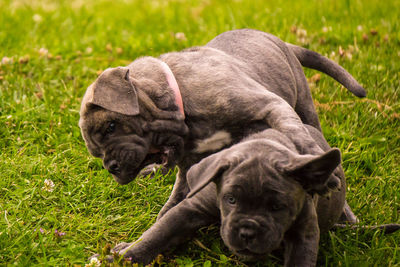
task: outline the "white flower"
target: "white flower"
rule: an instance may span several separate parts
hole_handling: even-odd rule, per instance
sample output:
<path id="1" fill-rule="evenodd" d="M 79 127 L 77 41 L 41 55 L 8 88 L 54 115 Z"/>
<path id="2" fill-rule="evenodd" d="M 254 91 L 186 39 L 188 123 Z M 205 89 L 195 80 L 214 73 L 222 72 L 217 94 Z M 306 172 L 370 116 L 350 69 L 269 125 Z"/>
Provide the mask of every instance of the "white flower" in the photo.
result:
<path id="1" fill-rule="evenodd" d="M 49 192 L 53 192 L 55 185 L 53 181 L 49 179 L 45 179 L 44 183 L 44 187 L 43 185 L 42 190 L 48 191 Z"/>
<path id="2" fill-rule="evenodd" d="M 178 40 L 182 41 L 186 41 L 187 39 L 184 33 L 182 32 L 178 32 L 175 34 L 175 38 Z"/>
<path id="3" fill-rule="evenodd" d="M 48 50 L 45 48 L 40 48 L 39 51 L 39 55 L 42 56 L 46 56 L 48 54 Z"/>
<path id="4" fill-rule="evenodd" d="M 1 64 L 4 65 L 11 64 L 13 63 L 13 59 L 8 57 L 3 57 L 1 61 Z"/>
<path id="5" fill-rule="evenodd" d="M 37 22 L 38 23 L 42 21 L 43 20 L 42 16 L 38 14 L 34 14 L 32 18 L 34 22 Z"/>
<path id="6" fill-rule="evenodd" d="M 322 30 L 324 33 L 329 32 L 333 31 L 332 30 L 332 27 L 330 26 L 324 26 L 322 29 Z"/>
<path id="7" fill-rule="evenodd" d="M 308 36 L 307 35 L 307 30 L 299 28 L 296 33 L 299 38 L 304 37 Z"/>
<path id="8" fill-rule="evenodd" d="M 87 47 L 85 51 L 87 54 L 91 54 L 93 52 L 93 48 L 91 47 Z"/>
<path id="9" fill-rule="evenodd" d="M 99 259 L 95 257 L 93 257 L 92 259 L 91 257 L 89 264 L 85 264 L 85 267 L 100 267 L 101 265 L 101 263 Z"/>

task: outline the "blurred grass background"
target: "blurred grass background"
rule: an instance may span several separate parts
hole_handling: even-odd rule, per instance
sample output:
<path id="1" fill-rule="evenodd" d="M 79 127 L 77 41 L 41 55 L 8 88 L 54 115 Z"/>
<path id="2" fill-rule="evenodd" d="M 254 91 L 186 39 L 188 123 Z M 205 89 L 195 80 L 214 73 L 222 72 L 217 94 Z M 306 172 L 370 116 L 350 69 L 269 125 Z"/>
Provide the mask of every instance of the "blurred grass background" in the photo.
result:
<path id="1" fill-rule="evenodd" d="M 358 100 L 331 78 L 311 70 L 305 70 L 326 137 L 330 144 L 341 149 L 344 167 L 348 181 L 348 201 L 362 223 L 370 225 L 400 221 L 400 104 L 399 99 L 400 77 L 400 30 L 399 19 L 400 1 L 357 0 L 269 1 L 256 0 L 228 1 L 217 0 L 161 1 L 83 0 L 57 1 L 0 0 L 0 265 L 35 266 L 86 265 L 88 257 L 122 241 L 133 241 L 155 221 L 156 215 L 168 197 L 174 181 L 174 173 L 163 178 L 159 175 L 153 179 L 141 178 L 126 186 L 119 186 L 101 166 L 101 161 L 90 156 L 85 148 L 78 126 L 80 100 L 87 86 L 95 80 L 99 72 L 109 67 L 126 65 L 139 56 L 148 55 L 156 56 L 162 53 L 204 44 L 221 32 L 239 28 L 253 28 L 269 32 L 288 42 L 294 43 L 319 52 L 340 63 L 369 91 L 366 99 Z M 400 266 L 399 233 L 385 236 L 379 231 L 361 231 L 343 230 L 322 235 L 318 266 Z M 246 265 L 225 248 L 219 237 L 217 226 L 213 226 L 200 231 L 195 241 L 190 241 L 166 254 L 159 261 L 162 265 L 201 266 Z M 258 262 L 258 266 L 268 266 L 282 263 L 279 257 L 272 257 L 265 262 Z"/>

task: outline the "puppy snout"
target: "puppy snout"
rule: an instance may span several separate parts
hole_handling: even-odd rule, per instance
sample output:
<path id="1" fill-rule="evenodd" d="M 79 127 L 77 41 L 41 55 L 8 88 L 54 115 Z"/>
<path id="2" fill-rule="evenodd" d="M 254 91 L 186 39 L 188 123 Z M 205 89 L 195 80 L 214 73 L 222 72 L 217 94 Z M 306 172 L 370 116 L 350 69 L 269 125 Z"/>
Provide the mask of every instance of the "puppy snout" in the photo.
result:
<path id="1" fill-rule="evenodd" d="M 256 230 L 245 227 L 247 228 L 242 227 L 239 231 L 239 236 L 241 240 L 248 242 L 254 239 L 256 234 Z"/>
<path id="2" fill-rule="evenodd" d="M 243 241 L 247 242 L 247 243 L 251 241 L 256 237 L 258 231 L 259 225 L 260 224 L 256 221 L 251 219 L 246 219 L 248 220 L 244 220 L 240 223 L 239 234 L 239 238 Z"/>
<path id="3" fill-rule="evenodd" d="M 116 174 L 120 173 L 120 167 L 119 163 L 115 160 L 110 160 L 112 161 L 109 161 L 106 167 L 107 169 L 110 173 L 115 175 Z"/>

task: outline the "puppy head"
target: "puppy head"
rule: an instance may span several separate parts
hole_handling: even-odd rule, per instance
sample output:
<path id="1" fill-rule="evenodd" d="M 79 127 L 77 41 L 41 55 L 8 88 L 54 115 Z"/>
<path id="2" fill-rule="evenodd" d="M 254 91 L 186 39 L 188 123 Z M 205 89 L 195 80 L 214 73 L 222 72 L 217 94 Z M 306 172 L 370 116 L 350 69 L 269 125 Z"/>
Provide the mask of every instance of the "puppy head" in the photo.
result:
<path id="1" fill-rule="evenodd" d="M 105 70 L 92 85 L 86 91 L 81 105 L 79 126 L 89 152 L 96 157 L 102 158 L 104 167 L 110 172 L 118 183 L 125 184 L 133 180 L 140 171 L 146 166 L 153 163 L 161 163 L 174 162 L 174 152 L 183 147 L 183 139 L 179 136 L 175 135 L 170 132 L 161 134 L 162 130 L 157 128 L 168 128 L 169 124 L 152 117 L 147 109 L 142 107 L 143 101 L 146 106 L 154 107 L 161 102 L 160 107 L 167 109 L 165 103 L 171 104 L 170 96 L 165 91 L 161 90 L 160 85 L 153 81 L 139 80 L 130 77 L 130 69 L 123 67 Z M 151 130 L 149 126 L 153 119 L 156 123 Z M 144 95 L 145 101 L 140 99 L 140 94 Z M 155 113 L 164 115 L 161 111 Z M 153 103 L 152 98 L 158 100 Z M 161 96 L 156 94 L 161 91 Z M 141 89 L 141 93 L 136 89 Z"/>
<path id="2" fill-rule="evenodd" d="M 312 185 L 328 179 L 331 173 L 340 163 L 340 154 L 337 149 L 333 149 L 320 156 L 301 156 L 290 151 L 286 148 L 270 141 L 248 141 L 234 146 L 204 159 L 198 164 L 193 166 L 188 173 L 189 184 L 192 189 L 188 197 L 192 196 L 211 182 L 215 182 L 217 186 L 217 197 L 219 208 L 221 212 L 221 236 L 227 246 L 236 254 L 248 260 L 254 260 L 264 257 L 272 251 L 278 248 L 282 242 L 285 234 L 292 226 L 303 207 L 307 191 L 312 189 Z"/>

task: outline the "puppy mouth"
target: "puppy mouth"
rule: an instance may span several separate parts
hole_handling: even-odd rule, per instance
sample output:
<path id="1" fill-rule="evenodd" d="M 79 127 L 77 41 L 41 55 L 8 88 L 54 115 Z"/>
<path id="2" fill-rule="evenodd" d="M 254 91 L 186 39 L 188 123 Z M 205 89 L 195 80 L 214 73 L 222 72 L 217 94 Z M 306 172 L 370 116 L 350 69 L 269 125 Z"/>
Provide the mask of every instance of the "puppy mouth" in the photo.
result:
<path id="1" fill-rule="evenodd" d="M 170 150 L 166 148 L 157 148 L 151 147 L 148 154 L 146 156 L 140 165 L 132 171 L 121 171 L 117 173 L 113 174 L 114 179 L 120 184 L 123 185 L 127 184 L 134 180 L 139 173 L 143 169 L 147 166 L 151 164 L 160 164 L 166 167 L 170 166 L 169 165 L 169 152 Z"/>
<path id="2" fill-rule="evenodd" d="M 234 250 L 234 253 L 238 256 L 244 259 L 244 260 L 255 261 L 253 260 L 258 260 L 267 256 L 265 255 L 269 253 L 260 253 L 254 252 L 247 248 L 244 249 L 238 250 Z"/>
<path id="3" fill-rule="evenodd" d="M 174 147 L 166 146 L 159 147 L 161 148 L 151 147 L 149 150 L 149 152 L 145 158 L 143 162 L 141 167 L 144 167 L 150 164 L 157 163 L 155 164 L 160 164 L 167 168 L 171 166 L 171 161 L 173 161 L 175 153 L 175 149 Z"/>
<path id="4" fill-rule="evenodd" d="M 169 160 L 168 153 L 169 151 L 166 147 L 158 148 L 151 147 L 148 154 L 146 156 L 142 163 L 138 169 L 142 169 L 148 165 L 153 164 L 160 164 L 165 166 L 168 165 L 168 158 Z"/>

